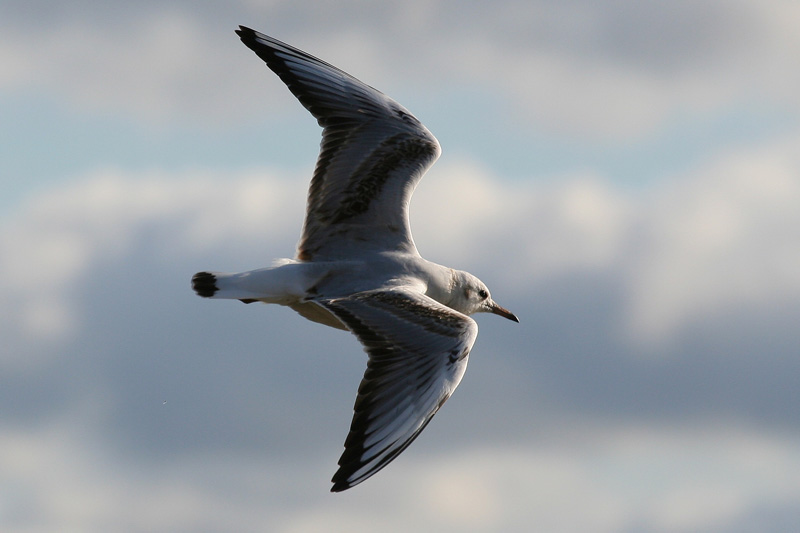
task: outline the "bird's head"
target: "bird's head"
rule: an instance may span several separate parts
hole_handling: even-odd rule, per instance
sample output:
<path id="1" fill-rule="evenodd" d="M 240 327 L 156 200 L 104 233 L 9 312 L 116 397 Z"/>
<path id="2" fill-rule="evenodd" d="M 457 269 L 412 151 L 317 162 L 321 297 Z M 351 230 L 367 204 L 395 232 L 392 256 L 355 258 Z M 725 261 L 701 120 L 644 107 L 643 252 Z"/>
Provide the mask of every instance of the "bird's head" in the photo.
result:
<path id="1" fill-rule="evenodd" d="M 454 278 L 454 283 L 450 307 L 467 315 L 471 315 L 480 312 L 487 312 L 495 314 L 516 322 L 520 321 L 513 313 L 496 303 L 492 298 L 488 288 L 480 279 L 466 272 L 460 271 L 456 271 Z"/>

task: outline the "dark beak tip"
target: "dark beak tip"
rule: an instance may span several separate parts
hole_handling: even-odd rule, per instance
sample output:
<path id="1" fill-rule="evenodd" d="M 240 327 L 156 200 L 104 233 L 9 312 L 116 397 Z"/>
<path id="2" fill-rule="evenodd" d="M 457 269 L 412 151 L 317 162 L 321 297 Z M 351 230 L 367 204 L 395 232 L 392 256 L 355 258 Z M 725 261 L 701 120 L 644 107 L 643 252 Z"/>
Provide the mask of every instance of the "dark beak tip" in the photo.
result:
<path id="1" fill-rule="evenodd" d="M 520 322 L 518 317 L 513 313 L 506 309 L 501 306 L 494 304 L 491 310 L 492 313 L 503 317 L 518 323 Z"/>

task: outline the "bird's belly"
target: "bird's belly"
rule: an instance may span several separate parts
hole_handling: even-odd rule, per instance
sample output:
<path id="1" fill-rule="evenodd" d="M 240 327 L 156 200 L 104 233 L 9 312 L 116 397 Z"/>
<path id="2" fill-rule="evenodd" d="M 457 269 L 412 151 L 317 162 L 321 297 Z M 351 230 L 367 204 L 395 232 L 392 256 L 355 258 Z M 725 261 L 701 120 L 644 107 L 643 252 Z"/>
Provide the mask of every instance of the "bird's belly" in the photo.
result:
<path id="1" fill-rule="evenodd" d="M 333 314 L 321 306 L 313 302 L 301 302 L 297 301 L 286 305 L 308 320 L 338 329 L 347 330 L 343 323 L 336 318 Z"/>

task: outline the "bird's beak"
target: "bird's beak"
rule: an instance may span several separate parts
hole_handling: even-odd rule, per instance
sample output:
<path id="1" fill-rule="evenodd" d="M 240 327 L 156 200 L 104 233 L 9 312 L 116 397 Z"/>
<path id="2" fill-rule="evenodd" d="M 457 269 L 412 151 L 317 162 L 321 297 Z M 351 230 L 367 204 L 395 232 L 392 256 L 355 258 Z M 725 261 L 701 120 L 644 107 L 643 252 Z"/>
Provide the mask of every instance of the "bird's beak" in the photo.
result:
<path id="1" fill-rule="evenodd" d="M 489 312 L 519 323 L 519 319 L 513 313 L 492 301 L 489 304 Z"/>

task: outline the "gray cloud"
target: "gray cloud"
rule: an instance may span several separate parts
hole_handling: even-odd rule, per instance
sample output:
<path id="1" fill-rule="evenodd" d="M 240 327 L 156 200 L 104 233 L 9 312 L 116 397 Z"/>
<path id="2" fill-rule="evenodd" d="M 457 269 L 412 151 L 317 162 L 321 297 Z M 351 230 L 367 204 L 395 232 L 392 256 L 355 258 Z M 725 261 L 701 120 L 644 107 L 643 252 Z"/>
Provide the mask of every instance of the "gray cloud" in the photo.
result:
<path id="1" fill-rule="evenodd" d="M 239 177 L 208 175 L 190 183 L 186 177 L 101 175 L 34 198 L 2 230 L 4 372 L 0 381 L 6 451 L 17 453 L 21 442 L 34 442 L 31 454 L 63 472 L 54 482 L 37 469 L 20 478 L 9 463 L 2 468 L 23 487 L 24 502 L 12 506 L 21 523 L 32 523 L 25 506 L 48 506 L 50 521 L 62 521 L 67 511 L 54 504 L 77 476 L 90 494 L 108 485 L 102 506 L 74 523 L 101 525 L 117 517 L 135 530 L 170 528 L 158 518 L 160 505 L 139 495 L 134 499 L 148 521 L 134 519 L 119 509 L 119 498 L 131 497 L 123 485 L 91 467 L 88 457 L 63 470 L 72 446 L 93 449 L 127 481 L 147 492 L 166 482 L 163 498 L 186 498 L 170 518 L 193 528 L 192 511 L 228 501 L 214 486 L 252 466 L 265 477 L 234 487 L 248 501 L 279 498 L 275 484 L 297 495 L 285 509 L 270 508 L 275 515 L 312 529 L 315 521 L 299 509 L 321 505 L 318 516 L 344 517 L 307 493 L 315 486 L 323 493 L 345 435 L 355 391 L 365 358 L 351 336 L 308 323 L 284 309 L 198 300 L 187 287 L 190 273 L 206 268 L 241 269 L 261 266 L 274 256 L 291 255 L 304 200 L 301 186 L 268 174 L 246 173 Z M 463 385 L 417 444 L 372 485 L 376 491 L 395 490 L 405 499 L 423 468 L 431 468 L 431 483 L 446 484 L 448 470 L 419 466 L 434 457 L 463 454 L 464 460 L 499 474 L 510 465 L 480 466 L 481 450 L 526 449 L 520 460 L 538 476 L 537 452 L 580 442 L 595 450 L 585 464 L 578 449 L 563 453 L 556 477 L 582 471 L 563 491 L 584 490 L 598 514 L 605 505 L 595 493 L 610 483 L 630 484 L 629 479 L 591 478 L 597 448 L 609 437 L 624 451 L 625 432 L 659 433 L 673 440 L 672 451 L 682 454 L 714 442 L 737 449 L 720 463 L 734 469 L 742 454 L 739 434 L 780 441 L 781 454 L 771 455 L 768 443 L 752 444 L 771 470 L 797 469 L 797 423 L 797 336 L 796 269 L 779 278 L 759 263 L 747 270 L 749 292 L 736 308 L 726 304 L 739 287 L 737 276 L 721 287 L 701 281 L 726 277 L 701 256 L 686 268 L 702 282 L 671 286 L 670 268 L 641 287 L 631 275 L 648 263 L 647 256 L 687 258 L 696 241 L 658 230 L 667 220 L 693 220 L 693 204 L 699 212 L 733 197 L 738 223 L 729 246 L 779 256 L 795 239 L 792 227 L 762 223 L 794 212 L 791 188 L 772 194 L 785 172 L 793 173 L 792 141 L 763 152 L 729 156 L 663 194 L 623 192 L 581 176 L 557 186 L 521 188 L 504 185 L 482 171 L 462 165 L 441 168 L 416 207 L 413 224 L 420 246 L 438 254 L 437 260 L 477 272 L 492 286 L 495 297 L 523 318 L 520 327 L 480 316 L 481 332 Z M 718 515 L 688 510 L 681 527 L 672 528 L 659 506 L 683 508 L 680 490 L 707 491 L 676 463 L 682 474 L 665 493 L 654 494 L 645 507 L 625 504 L 603 530 L 618 531 L 641 522 L 643 531 L 731 523 L 787 481 L 764 479 L 750 493 L 738 484 Z M 707 303 L 689 320 L 663 313 L 658 298 L 630 298 L 638 290 L 654 290 L 665 283 L 676 300 Z M 714 186 L 730 164 L 745 165 L 765 188 L 757 202 L 740 188 L 747 179 L 729 181 L 730 190 Z M 476 491 L 474 498 L 490 498 L 475 520 L 500 521 L 503 482 Z M 452 227 L 437 223 L 453 204 L 477 214 Z M 431 201 L 440 186 L 455 192 L 466 177 L 472 184 L 463 196 L 450 194 L 446 207 Z M 653 312 L 660 328 L 635 336 L 636 318 Z M 58 302 L 67 322 L 48 329 L 48 302 Z M 433 520 L 445 529 L 459 525 L 458 512 Z M 351 500 L 354 510 L 377 496 L 369 490 Z M 632 468 L 628 452 L 613 451 L 622 469 Z M 227 514 L 204 511 L 199 516 L 216 515 L 223 529 L 233 523 Z M 80 246 L 47 247 L 53 238 Z M 694 230 L 701 237 L 707 225 L 699 221 Z M 708 427 L 702 438 L 692 433 L 696 427 Z M 649 246 L 632 246 L 645 235 Z M 241 512 L 261 514 L 245 504 Z M 658 462 L 658 453 L 640 460 Z"/>
<path id="2" fill-rule="evenodd" d="M 489 284 L 496 299 L 522 317 L 520 326 L 479 316 L 480 332 L 463 385 L 412 448 L 364 488 L 330 498 L 327 481 L 342 447 L 365 357 L 353 337 L 306 322 L 286 309 L 199 300 L 189 290 L 188 276 L 201 269 L 242 270 L 266 265 L 274 257 L 292 254 L 302 218 L 306 178 L 273 169 L 162 171 L 92 171 L 30 195 L 0 218 L 0 407 L 0 522 L 4 530 L 159 531 L 275 531 L 380 530 L 739 531 L 745 523 L 776 531 L 792 521 L 800 496 L 797 390 L 800 305 L 798 137 L 791 132 L 757 146 L 708 144 L 694 131 L 699 156 L 689 166 L 646 188 L 621 188 L 592 163 L 573 172 L 510 182 L 454 146 L 421 184 L 411 210 L 415 236 L 423 256 L 476 273 Z M 40 95 L 84 114 L 109 113 L 152 126 L 173 121 L 208 132 L 295 104 L 231 33 L 237 23 L 249 24 L 321 55 L 415 107 L 474 94 L 508 123 L 496 146 L 526 152 L 529 129 L 623 136 L 660 127 L 677 114 L 734 113 L 738 105 L 766 106 L 790 117 L 796 113 L 796 16 L 783 2 L 674 2 L 667 5 L 630 2 L 430 2 L 321 4 L 243 1 L 238 3 L 5 2 L 0 20 L 0 84 L 4 91 Z M 204 165 L 187 148 L 184 167 Z M 158 150 L 159 136 L 143 152 Z"/>
<path id="3" fill-rule="evenodd" d="M 392 93 L 416 92 L 406 80 L 426 80 L 428 94 L 451 94 L 467 86 L 492 91 L 518 113 L 550 130 L 624 136 L 663 128 L 676 115 L 721 112 L 757 101 L 795 113 L 799 80 L 791 67 L 797 62 L 800 46 L 790 21 L 798 16 L 782 2 L 708 1 L 661 4 L 621 1 L 599 3 L 578 1 L 554 4 L 550 2 L 408 2 L 380 5 L 360 1 L 321 5 L 301 2 L 235 3 L 123 3 L 70 2 L 44 6 L 31 2 L 11 2 L 4 18 L 0 52 L 8 69 L 0 81 L 5 88 L 40 91 L 84 109 L 99 109 L 130 115 L 152 122 L 227 120 L 247 114 L 255 101 L 268 105 L 282 88 L 264 82 L 264 75 L 231 33 L 237 24 L 248 24 L 281 37 L 326 58 Z"/>

